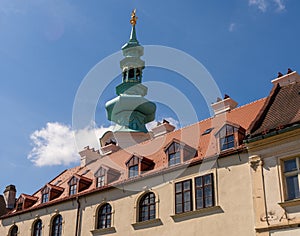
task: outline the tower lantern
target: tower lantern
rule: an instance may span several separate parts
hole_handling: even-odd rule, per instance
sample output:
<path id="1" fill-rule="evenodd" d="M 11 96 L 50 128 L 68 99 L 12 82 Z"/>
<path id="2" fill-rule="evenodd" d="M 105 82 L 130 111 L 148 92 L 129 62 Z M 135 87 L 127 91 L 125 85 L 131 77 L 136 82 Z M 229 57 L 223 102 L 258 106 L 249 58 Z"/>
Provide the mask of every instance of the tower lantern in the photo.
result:
<path id="1" fill-rule="evenodd" d="M 136 23 L 137 19 L 135 10 L 132 12 L 130 22 L 132 27 L 129 41 L 122 47 L 122 51 L 124 58 L 120 61 L 120 65 L 122 72 L 122 83 L 116 87 L 116 93 L 118 96 L 106 103 L 107 116 L 108 120 L 113 121 L 116 125 L 114 131 L 114 135 L 116 139 L 123 140 L 126 135 L 131 135 L 136 142 L 140 142 L 150 138 L 145 125 L 155 119 L 156 104 L 143 97 L 147 95 L 147 87 L 142 84 L 143 70 L 145 67 L 145 62 L 140 58 L 144 53 L 144 49 L 138 42 L 136 34 Z"/>

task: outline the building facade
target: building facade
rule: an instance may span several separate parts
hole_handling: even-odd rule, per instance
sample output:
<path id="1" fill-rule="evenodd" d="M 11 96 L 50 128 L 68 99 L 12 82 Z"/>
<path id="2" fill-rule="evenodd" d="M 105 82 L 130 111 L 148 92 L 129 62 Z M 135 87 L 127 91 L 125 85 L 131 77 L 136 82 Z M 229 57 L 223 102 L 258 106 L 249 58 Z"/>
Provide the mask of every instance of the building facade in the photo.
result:
<path id="1" fill-rule="evenodd" d="M 12 184 L 6 188 L 0 202 L 0 235 L 20 235 L 29 236 L 48 235 L 52 236 L 121 235 L 214 235 L 218 236 L 239 235 L 247 236 L 260 235 L 284 236 L 289 235 L 299 235 L 300 215 L 299 173 L 300 165 L 299 125 L 300 119 L 300 76 L 295 72 L 290 71 L 273 81 L 274 87 L 271 94 L 267 97 L 239 107 L 233 99 L 227 96 L 213 104 L 214 116 L 189 126 L 177 130 L 166 120 L 160 123 L 149 132 L 144 125 L 154 119 L 156 106 L 145 98 L 148 89 L 142 83 L 142 75 L 144 63 L 140 58 L 143 54 L 143 49 L 136 37 L 136 19 L 134 11 L 131 19 L 132 29 L 130 39 L 123 47 L 124 59 L 120 62 L 123 75 L 122 82 L 117 88 L 117 97 L 106 103 L 108 119 L 117 123 L 114 132 L 107 132 L 100 139 L 101 151 L 88 147 L 80 152 L 81 164 L 63 172 L 47 183 L 32 195 L 22 194 L 16 199 L 16 188 Z"/>

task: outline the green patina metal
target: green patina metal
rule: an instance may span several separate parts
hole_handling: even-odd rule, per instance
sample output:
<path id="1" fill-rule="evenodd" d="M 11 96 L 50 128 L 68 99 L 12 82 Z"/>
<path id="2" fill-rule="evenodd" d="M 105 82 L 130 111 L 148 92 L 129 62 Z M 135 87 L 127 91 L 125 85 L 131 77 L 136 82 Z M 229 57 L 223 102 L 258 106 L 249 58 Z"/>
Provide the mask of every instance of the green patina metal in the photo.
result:
<path id="1" fill-rule="evenodd" d="M 145 67 L 145 62 L 140 58 L 144 53 L 144 48 L 139 43 L 136 36 L 135 24 L 133 23 L 129 41 L 122 47 L 122 51 L 125 58 L 120 61 L 120 66 L 122 70 L 122 83 L 116 87 L 116 91 L 117 97 L 107 102 L 105 106 L 106 108 L 108 120 L 115 122 L 117 124 L 114 131 L 121 132 L 142 132 L 147 133 L 148 131 L 144 125 L 155 119 L 156 105 L 152 102 L 143 97 L 147 95 L 147 87 L 142 84 L 142 74 Z"/>

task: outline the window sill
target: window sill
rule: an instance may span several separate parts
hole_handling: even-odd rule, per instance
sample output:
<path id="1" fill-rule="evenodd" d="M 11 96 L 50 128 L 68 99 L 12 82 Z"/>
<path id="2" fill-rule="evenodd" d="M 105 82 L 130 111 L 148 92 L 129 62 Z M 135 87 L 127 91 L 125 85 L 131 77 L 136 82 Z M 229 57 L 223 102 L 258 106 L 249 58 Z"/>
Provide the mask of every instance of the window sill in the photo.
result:
<path id="1" fill-rule="evenodd" d="M 91 232 L 93 236 L 108 234 L 114 233 L 116 232 L 115 227 L 108 227 L 110 228 L 105 228 L 92 230 L 89 232 Z"/>
<path id="2" fill-rule="evenodd" d="M 162 222 L 160 218 L 155 218 L 157 219 L 153 219 L 145 221 L 133 223 L 132 225 L 135 230 L 142 229 L 146 228 L 153 227 L 157 226 L 162 225 Z"/>
<path id="3" fill-rule="evenodd" d="M 285 208 L 286 207 L 299 206 L 300 204 L 300 198 L 295 198 L 297 199 L 288 200 L 284 202 L 278 203 L 281 207 Z"/>
<path id="4" fill-rule="evenodd" d="M 192 211 L 182 213 L 174 214 L 176 215 L 171 215 L 172 218 L 175 222 L 182 221 L 198 217 L 206 216 L 208 215 L 222 213 L 224 212 L 220 206 L 211 206 L 213 207 L 209 207 Z"/>

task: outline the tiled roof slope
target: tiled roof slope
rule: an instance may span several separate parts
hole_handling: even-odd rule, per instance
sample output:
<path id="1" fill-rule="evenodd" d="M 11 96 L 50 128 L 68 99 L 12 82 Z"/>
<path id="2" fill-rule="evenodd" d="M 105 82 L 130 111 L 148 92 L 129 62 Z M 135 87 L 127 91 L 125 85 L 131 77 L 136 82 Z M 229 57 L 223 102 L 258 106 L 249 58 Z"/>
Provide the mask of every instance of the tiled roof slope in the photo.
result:
<path id="1" fill-rule="evenodd" d="M 6 208 L 5 200 L 4 199 L 3 195 L 0 195 L 0 216 L 4 215 L 7 211 Z"/>
<path id="2" fill-rule="evenodd" d="M 250 127 L 250 137 L 254 137 L 262 134 L 266 134 L 272 131 L 282 129 L 286 127 L 300 122 L 300 82 L 295 82 L 290 84 L 282 86 L 278 84 L 274 86 L 265 104 L 260 113 L 254 121 Z"/>
<path id="3" fill-rule="evenodd" d="M 42 188 L 32 195 L 39 200 L 30 208 L 20 211 L 13 210 L 3 217 L 8 217 L 9 215 L 18 214 L 25 211 L 46 206 L 61 201 L 67 200 L 77 195 L 69 196 L 69 187 L 68 182 L 72 176 L 77 175 L 87 178 L 93 181 L 91 185 L 86 189 L 79 193 L 81 195 L 89 192 L 100 191 L 104 188 L 96 189 L 96 181 L 95 174 L 101 166 L 105 166 L 111 168 L 120 172 L 120 178 L 111 184 L 120 183 L 127 180 L 126 161 L 135 154 L 139 156 L 152 160 L 154 163 L 154 168 L 142 176 L 168 169 L 168 160 L 165 151 L 165 147 L 173 141 L 177 140 L 197 150 L 197 156 L 192 159 L 192 161 L 202 160 L 202 159 L 217 155 L 221 152 L 218 151 L 215 135 L 225 123 L 233 124 L 240 126 L 247 130 L 252 122 L 258 114 L 267 99 L 263 98 L 219 115 L 203 120 L 197 123 L 174 131 L 125 149 L 121 149 L 109 155 L 101 156 L 99 153 L 99 158 L 85 166 L 81 167 L 79 166 L 66 170 L 48 183 L 41 187 Z M 60 196 L 53 200 L 47 203 L 41 203 L 42 194 L 41 190 L 47 185 L 55 186 L 64 189 Z M 209 134 L 202 135 L 208 128 L 214 128 Z"/>

